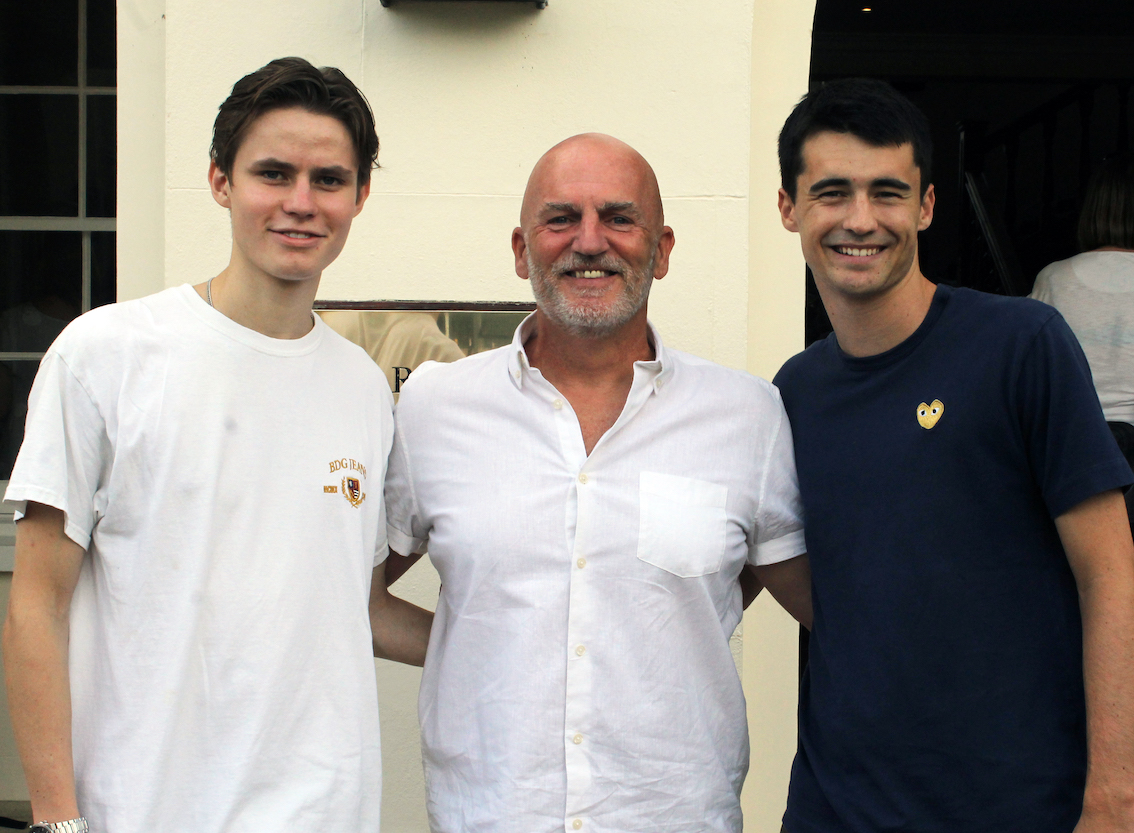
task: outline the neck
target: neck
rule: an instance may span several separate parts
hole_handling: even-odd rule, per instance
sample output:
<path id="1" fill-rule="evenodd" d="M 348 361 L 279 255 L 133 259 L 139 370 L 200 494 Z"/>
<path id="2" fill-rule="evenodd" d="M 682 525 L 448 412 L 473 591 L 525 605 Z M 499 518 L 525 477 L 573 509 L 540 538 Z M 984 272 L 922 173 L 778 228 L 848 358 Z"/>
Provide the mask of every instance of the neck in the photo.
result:
<path id="1" fill-rule="evenodd" d="M 840 295 L 820 286 L 820 294 L 833 326 L 840 348 L 849 355 L 859 357 L 877 355 L 891 349 L 901 343 L 914 333 L 923 321 L 931 305 L 936 286 L 923 276 L 915 267 L 914 271 L 898 285 L 881 294 L 862 297 Z"/>
<path id="2" fill-rule="evenodd" d="M 634 362 L 653 360 L 654 350 L 649 340 L 644 307 L 630 322 L 615 333 L 597 337 L 582 336 L 563 329 L 546 317 L 538 308 L 534 327 L 524 345 L 530 364 L 538 369 L 551 384 L 561 389 L 581 385 L 596 388 L 618 385 L 628 390 L 633 380 Z"/>
<path id="3" fill-rule="evenodd" d="M 205 282 L 194 288 L 205 299 L 211 290 L 213 307 L 240 325 L 269 337 L 281 339 L 295 339 L 306 335 L 313 328 L 312 307 L 320 278 L 301 280 L 284 280 L 261 274 L 240 273 L 232 263 L 212 280 L 210 289 Z"/>

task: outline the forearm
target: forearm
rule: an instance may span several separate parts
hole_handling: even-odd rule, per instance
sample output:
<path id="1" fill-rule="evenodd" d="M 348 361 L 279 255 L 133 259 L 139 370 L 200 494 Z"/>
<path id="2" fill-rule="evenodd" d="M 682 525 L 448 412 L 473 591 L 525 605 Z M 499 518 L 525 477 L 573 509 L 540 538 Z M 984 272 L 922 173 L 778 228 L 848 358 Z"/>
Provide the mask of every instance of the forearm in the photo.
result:
<path id="1" fill-rule="evenodd" d="M 783 608 L 808 630 L 812 628 L 812 617 L 811 575 L 808 556 L 804 554 L 787 560 L 773 564 L 754 567 L 756 576 Z"/>
<path id="2" fill-rule="evenodd" d="M 1084 817 L 1096 814 L 1101 818 L 1121 821 L 1128 825 L 1134 823 L 1134 565 L 1125 576 L 1113 576 L 1110 581 L 1097 581 L 1082 590 L 1084 646 L 1084 677 L 1087 702 L 1088 770 L 1084 804 Z"/>
<path id="3" fill-rule="evenodd" d="M 4 664 L 11 721 L 20 758 L 23 766 L 35 820 L 60 821 L 80 816 L 76 801 L 72 751 L 71 710 L 68 668 L 68 625 L 66 619 L 38 610 L 25 610 L 17 597 L 11 600 L 4 628 Z"/>
<path id="4" fill-rule="evenodd" d="M 371 608 L 371 622 L 374 656 L 417 666 L 423 666 L 434 614 L 384 591 L 385 598 L 381 604 Z"/>
<path id="5" fill-rule="evenodd" d="M 1077 586 L 1082 617 L 1084 676 L 1087 717 L 1088 767 L 1082 817 L 1076 829 L 1079 833 L 1130 831 L 1134 828 L 1134 549 L 1124 503 L 1120 492 L 1110 491 L 1091 497 L 1055 519 Z"/>

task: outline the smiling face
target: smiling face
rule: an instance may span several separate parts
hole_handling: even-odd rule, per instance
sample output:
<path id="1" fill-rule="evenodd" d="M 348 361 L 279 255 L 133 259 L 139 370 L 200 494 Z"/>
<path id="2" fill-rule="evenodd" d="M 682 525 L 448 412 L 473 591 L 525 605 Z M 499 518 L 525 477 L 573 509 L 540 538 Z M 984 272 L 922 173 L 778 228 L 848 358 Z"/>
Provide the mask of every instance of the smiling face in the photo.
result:
<path id="1" fill-rule="evenodd" d="M 662 224 L 661 201 L 653 174 L 645 160 L 628 146 L 609 137 L 590 135 L 572 138 L 550 150 L 537 165 L 529 181 L 521 215 L 521 225 L 512 235 L 518 275 L 531 280 L 540 313 L 568 332 L 589 337 L 612 334 L 637 318 L 643 318 L 652 279 L 665 277 L 674 240 L 672 230 Z"/>
<path id="2" fill-rule="evenodd" d="M 794 201 L 782 188 L 778 196 L 783 226 L 800 234 L 804 255 L 826 304 L 832 294 L 849 301 L 874 298 L 920 274 L 917 257 L 917 233 L 931 225 L 935 196 L 931 184 L 921 196 L 920 172 L 914 163 L 911 145 L 877 147 L 866 143 L 852 134 L 829 132 L 814 134 L 802 146 L 803 169 L 798 178 Z"/>
<path id="3" fill-rule="evenodd" d="M 226 176 L 213 162 L 208 174 L 214 199 L 232 212 L 233 254 L 229 269 L 240 275 L 290 281 L 318 279 L 324 268 L 337 257 L 345 243 L 353 218 L 360 212 L 370 189 L 368 185 L 358 188 L 356 154 L 346 128 L 336 119 L 295 107 L 271 110 L 258 118 L 248 129 L 233 161 L 231 176 Z"/>

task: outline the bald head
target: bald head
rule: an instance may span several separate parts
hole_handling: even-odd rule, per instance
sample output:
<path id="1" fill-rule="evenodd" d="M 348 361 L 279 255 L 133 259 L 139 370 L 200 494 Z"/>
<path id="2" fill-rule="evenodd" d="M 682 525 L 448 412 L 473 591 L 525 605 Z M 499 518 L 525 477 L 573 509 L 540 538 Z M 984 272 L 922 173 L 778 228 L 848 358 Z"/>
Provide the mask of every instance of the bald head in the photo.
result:
<path id="1" fill-rule="evenodd" d="M 611 136 L 598 133 L 587 133 L 571 137 L 554 146 L 542 156 L 533 169 L 528 181 L 521 210 L 521 229 L 528 230 L 538 212 L 550 201 L 558 202 L 571 188 L 598 187 L 608 190 L 616 201 L 631 203 L 641 212 L 646 223 L 652 232 L 659 234 L 664 223 L 664 216 L 659 187 L 653 170 L 647 161 L 629 145 Z"/>

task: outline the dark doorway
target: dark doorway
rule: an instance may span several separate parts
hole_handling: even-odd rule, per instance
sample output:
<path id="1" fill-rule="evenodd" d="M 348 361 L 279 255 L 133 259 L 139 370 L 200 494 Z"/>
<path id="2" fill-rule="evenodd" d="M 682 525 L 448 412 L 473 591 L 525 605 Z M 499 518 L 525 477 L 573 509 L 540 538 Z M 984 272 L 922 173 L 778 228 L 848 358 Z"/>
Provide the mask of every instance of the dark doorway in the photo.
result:
<path id="1" fill-rule="evenodd" d="M 885 79 L 911 98 L 929 116 L 935 148 L 933 179 L 937 196 L 934 223 L 920 238 L 922 271 L 933 281 L 1005 294 L 1028 294 L 1038 271 L 1050 262 L 1076 254 L 1074 229 L 1082 194 L 1090 173 L 1106 155 L 1131 149 L 1134 127 L 1134 6 L 1127 0 L 1083 0 L 1079 2 L 959 0 L 924 2 L 905 0 L 818 0 L 815 14 L 810 85 L 842 77 L 865 76 Z M 809 274 L 805 332 L 808 345 L 831 331 Z"/>

